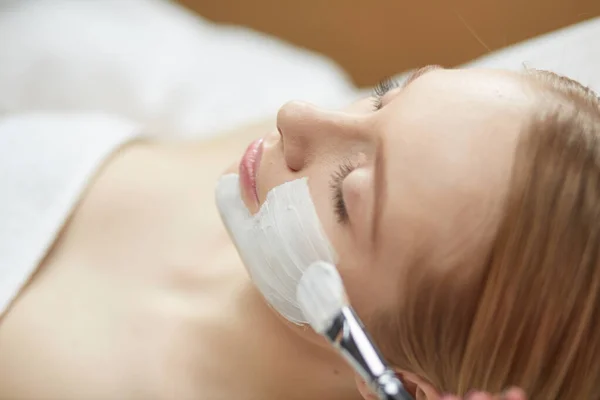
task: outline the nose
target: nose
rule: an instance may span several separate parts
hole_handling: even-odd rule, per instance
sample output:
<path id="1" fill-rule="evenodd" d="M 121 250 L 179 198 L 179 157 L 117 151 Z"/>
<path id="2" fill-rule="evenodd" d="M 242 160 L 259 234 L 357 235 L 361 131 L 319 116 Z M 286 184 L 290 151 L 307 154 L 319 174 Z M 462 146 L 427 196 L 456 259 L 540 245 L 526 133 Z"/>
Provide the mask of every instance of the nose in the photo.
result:
<path id="1" fill-rule="evenodd" d="M 291 101 L 282 106 L 277 115 L 277 127 L 282 137 L 284 157 L 288 167 L 295 172 L 307 167 L 314 160 L 326 153 L 331 156 L 336 152 L 343 151 L 347 144 L 360 136 L 360 117 L 346 112 L 322 109 L 308 103 L 296 101 Z"/>

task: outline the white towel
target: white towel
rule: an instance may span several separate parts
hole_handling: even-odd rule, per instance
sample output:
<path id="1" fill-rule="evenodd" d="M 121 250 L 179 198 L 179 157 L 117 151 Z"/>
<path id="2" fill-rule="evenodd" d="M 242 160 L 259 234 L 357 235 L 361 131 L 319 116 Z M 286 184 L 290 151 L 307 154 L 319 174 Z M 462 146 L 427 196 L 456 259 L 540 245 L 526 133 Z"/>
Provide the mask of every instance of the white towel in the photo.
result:
<path id="1" fill-rule="evenodd" d="M 172 2 L 159 0 L 100 0 L 96 1 L 64 0 L 41 1 L 37 0 L 0 0 L 0 113 L 47 110 L 56 111 L 100 111 L 122 116 L 143 124 L 159 136 L 205 138 L 241 125 L 272 117 L 283 103 L 292 99 L 299 99 L 325 106 L 336 107 L 349 102 L 355 89 L 341 69 L 330 60 L 315 53 L 290 45 L 275 38 L 240 27 L 214 24 L 185 10 Z"/>
<path id="2" fill-rule="evenodd" d="M 55 239 L 89 181 L 103 161 L 120 146 L 135 137 L 140 131 L 135 125 L 127 121 L 98 114 L 24 114 L 0 119 L 0 315 L 3 314 L 36 269 Z"/>

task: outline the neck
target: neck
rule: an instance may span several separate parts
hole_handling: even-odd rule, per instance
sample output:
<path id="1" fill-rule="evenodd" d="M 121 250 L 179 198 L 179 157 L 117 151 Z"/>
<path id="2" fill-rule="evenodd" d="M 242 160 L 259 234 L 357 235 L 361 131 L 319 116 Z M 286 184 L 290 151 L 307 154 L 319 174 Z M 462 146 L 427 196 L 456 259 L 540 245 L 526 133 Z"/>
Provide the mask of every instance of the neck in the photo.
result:
<path id="1" fill-rule="evenodd" d="M 342 358 L 328 344 L 324 339 L 316 334 L 307 326 L 300 327 L 285 320 L 265 305 L 264 300 L 252 285 L 245 290 L 253 297 L 253 307 L 262 320 L 260 331 L 260 346 L 253 349 L 254 357 L 263 360 L 264 365 L 263 375 L 269 383 L 279 382 L 274 389 L 282 395 L 275 398 L 295 399 L 294 394 L 303 399 L 341 399 L 348 400 L 358 396 L 352 371 Z M 245 336 L 246 330 L 241 334 Z"/>
<path id="2" fill-rule="evenodd" d="M 298 327 L 284 320 L 268 307 L 258 292 L 246 278 L 246 283 L 239 287 L 227 315 L 219 317 L 218 328 L 214 330 L 211 347 L 216 362 L 211 362 L 211 375 L 220 376 L 223 382 L 235 382 L 236 388 L 227 383 L 233 391 L 247 398 L 249 393 L 257 393 L 256 399 L 264 400 L 269 399 L 338 400 L 360 399 L 355 383 L 353 373 L 342 358 L 319 337 L 306 327 Z"/>
<path id="3" fill-rule="evenodd" d="M 305 400 L 343 400 L 362 399 L 356 388 L 353 372 L 343 359 L 319 336 L 307 327 L 299 327 L 286 321 L 270 308 L 248 278 L 247 274 L 240 262 L 234 247 L 227 239 L 227 244 L 217 252 L 216 263 L 211 264 L 216 275 L 226 277 L 210 283 L 216 288 L 217 307 L 211 306 L 215 310 L 203 324 L 201 337 L 205 348 L 197 359 L 198 367 L 193 370 L 200 371 L 217 385 L 214 397 L 206 394 L 206 398 L 222 398 L 222 386 L 239 398 L 267 400 L 272 399 Z M 235 159 L 221 154 L 233 152 L 239 157 L 244 148 L 234 149 L 241 142 L 237 140 L 233 143 L 217 141 L 209 153 L 204 146 L 200 148 L 208 158 Z M 226 235 L 224 228 L 220 226 L 220 233 L 215 236 Z M 223 307 L 218 304 L 221 300 L 227 304 Z M 189 151 L 193 153 L 198 150 L 192 147 Z M 261 126 L 262 135 L 267 130 Z M 221 172 L 225 166 L 215 169 Z M 200 390 L 206 393 L 206 385 Z M 245 147 L 248 141 L 241 141 Z M 215 252 L 214 245 L 209 251 Z"/>

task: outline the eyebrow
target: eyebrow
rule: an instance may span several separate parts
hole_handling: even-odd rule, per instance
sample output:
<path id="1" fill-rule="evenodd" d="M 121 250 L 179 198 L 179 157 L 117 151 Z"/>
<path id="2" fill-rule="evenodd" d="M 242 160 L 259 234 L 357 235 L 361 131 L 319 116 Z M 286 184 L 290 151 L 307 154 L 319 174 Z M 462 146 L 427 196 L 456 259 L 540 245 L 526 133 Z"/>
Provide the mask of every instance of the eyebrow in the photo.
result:
<path id="1" fill-rule="evenodd" d="M 375 198 L 373 214 L 374 215 L 373 220 L 371 236 L 371 240 L 373 244 L 377 243 L 377 239 L 381 217 L 384 199 L 386 197 L 387 185 L 387 178 L 385 168 L 387 155 L 384 149 L 384 139 L 380 136 L 376 146 L 375 167 L 374 172 L 375 176 L 374 181 L 374 194 Z M 414 70 L 402 84 L 402 90 L 404 90 L 412 83 L 420 77 L 431 71 L 443 68 L 437 65 L 428 65 Z"/>
<path id="2" fill-rule="evenodd" d="M 431 71 L 439 69 L 443 69 L 444 68 L 438 65 L 426 65 L 428 66 L 424 66 L 412 71 L 408 77 L 405 80 L 402 85 L 403 90 L 404 89 L 418 78 Z"/>

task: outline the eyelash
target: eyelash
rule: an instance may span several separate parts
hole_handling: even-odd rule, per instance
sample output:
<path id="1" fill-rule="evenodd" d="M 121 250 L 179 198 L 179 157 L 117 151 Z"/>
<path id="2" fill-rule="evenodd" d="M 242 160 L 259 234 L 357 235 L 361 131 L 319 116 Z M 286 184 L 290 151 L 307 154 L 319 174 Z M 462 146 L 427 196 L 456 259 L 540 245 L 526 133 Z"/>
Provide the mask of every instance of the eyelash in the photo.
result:
<path id="1" fill-rule="evenodd" d="M 356 168 L 353 164 L 347 160 L 338 166 L 338 170 L 334 171 L 331 179 L 330 186 L 333 191 L 333 199 L 334 209 L 339 223 L 344 223 L 348 221 L 348 214 L 342 191 L 342 186 L 343 180 Z"/>
<path id="2" fill-rule="evenodd" d="M 398 82 L 390 78 L 386 78 L 378 83 L 375 87 L 372 94 L 373 106 L 374 111 L 380 110 L 382 107 L 382 100 L 386 93 L 395 88 L 399 87 Z"/>
<path id="3" fill-rule="evenodd" d="M 330 186 L 333 191 L 333 203 L 338 222 L 343 223 L 347 222 L 349 218 L 342 190 L 342 186 L 343 180 L 356 168 L 353 164 L 347 160 L 345 160 L 332 175 Z M 386 78 L 378 83 L 373 90 L 372 98 L 374 111 L 376 111 L 382 108 L 382 100 L 386 93 L 400 86 L 394 79 Z"/>

